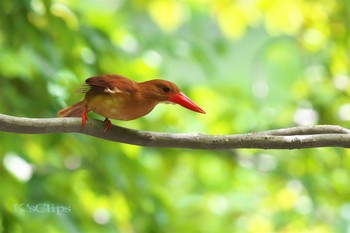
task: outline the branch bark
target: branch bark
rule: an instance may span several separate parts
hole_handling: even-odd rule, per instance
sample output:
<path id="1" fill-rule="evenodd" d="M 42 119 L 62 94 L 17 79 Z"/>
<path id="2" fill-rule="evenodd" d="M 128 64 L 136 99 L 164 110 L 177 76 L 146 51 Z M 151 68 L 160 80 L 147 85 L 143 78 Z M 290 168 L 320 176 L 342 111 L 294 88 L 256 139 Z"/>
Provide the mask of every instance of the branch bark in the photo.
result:
<path id="1" fill-rule="evenodd" d="M 149 147 L 180 148 L 215 150 L 246 148 L 271 149 L 293 149 L 323 147 L 339 147 L 350 148 L 350 130 L 339 126 L 333 125 L 300 126 L 296 127 L 242 134 L 220 135 L 209 135 L 197 133 L 165 133 L 136 130 L 113 125 L 110 131 L 105 133 L 103 130 L 105 126 L 103 122 L 98 120 L 90 119 L 85 129 L 81 129 L 81 118 L 28 118 L 18 117 L 0 114 L 0 131 L 13 133 L 28 134 L 78 133 L 84 134 L 103 139 L 117 142 Z"/>

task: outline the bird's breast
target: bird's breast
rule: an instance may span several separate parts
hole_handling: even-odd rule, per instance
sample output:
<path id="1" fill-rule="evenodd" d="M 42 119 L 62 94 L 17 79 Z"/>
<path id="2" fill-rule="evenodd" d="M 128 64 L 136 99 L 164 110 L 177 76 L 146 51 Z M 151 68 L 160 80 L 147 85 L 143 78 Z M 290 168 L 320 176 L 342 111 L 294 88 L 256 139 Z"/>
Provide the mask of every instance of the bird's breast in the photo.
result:
<path id="1" fill-rule="evenodd" d="M 122 94 L 117 94 L 112 95 L 106 94 L 95 94 L 97 95 L 88 96 L 86 97 L 88 109 L 102 116 L 113 119 L 120 120 L 124 120 L 126 121 L 135 119 L 143 116 L 147 114 L 154 108 L 157 103 L 154 103 L 140 99 L 134 96 Z"/>

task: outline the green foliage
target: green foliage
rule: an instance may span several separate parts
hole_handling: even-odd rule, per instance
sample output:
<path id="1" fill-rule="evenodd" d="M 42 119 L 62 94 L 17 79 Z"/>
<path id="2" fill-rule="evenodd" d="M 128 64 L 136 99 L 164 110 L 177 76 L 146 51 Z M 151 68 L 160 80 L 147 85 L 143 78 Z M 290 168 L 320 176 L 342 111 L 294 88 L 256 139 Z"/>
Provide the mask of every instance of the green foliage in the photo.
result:
<path id="1" fill-rule="evenodd" d="M 160 77 L 175 82 L 209 114 L 205 115 L 196 114 L 178 106 L 159 105 L 149 116 L 129 122 L 113 122 L 122 126 L 145 130 L 175 132 L 198 132 L 214 134 L 241 133 L 304 124 L 338 124 L 347 127 L 350 116 L 349 94 L 350 56 L 350 4 L 348 0 L 330 1 L 272 1 L 266 0 L 246 1 L 206 0 L 94 1 L 40 0 L 16 1 L 0 1 L 0 112 L 11 115 L 33 117 L 54 117 L 59 109 L 80 99 L 74 91 L 87 77 L 108 73 L 118 73 L 139 81 Z M 333 148 L 284 151 L 239 150 L 235 151 L 203 151 L 144 148 L 119 144 L 79 135 L 20 135 L 0 133 L 0 232 L 31 232 L 234 232 L 344 232 L 349 229 L 350 155 L 349 150 Z"/>

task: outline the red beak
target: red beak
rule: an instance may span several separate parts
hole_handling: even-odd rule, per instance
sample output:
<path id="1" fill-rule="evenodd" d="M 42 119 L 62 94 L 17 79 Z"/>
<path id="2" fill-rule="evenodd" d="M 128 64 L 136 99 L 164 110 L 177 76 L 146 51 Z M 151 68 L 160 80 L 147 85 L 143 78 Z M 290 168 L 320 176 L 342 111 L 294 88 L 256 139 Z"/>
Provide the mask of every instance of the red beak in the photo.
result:
<path id="1" fill-rule="evenodd" d="M 205 114 L 206 112 L 197 105 L 189 98 L 183 93 L 181 92 L 175 95 L 171 96 L 169 100 L 174 103 L 178 104 L 186 108 L 196 112 Z"/>

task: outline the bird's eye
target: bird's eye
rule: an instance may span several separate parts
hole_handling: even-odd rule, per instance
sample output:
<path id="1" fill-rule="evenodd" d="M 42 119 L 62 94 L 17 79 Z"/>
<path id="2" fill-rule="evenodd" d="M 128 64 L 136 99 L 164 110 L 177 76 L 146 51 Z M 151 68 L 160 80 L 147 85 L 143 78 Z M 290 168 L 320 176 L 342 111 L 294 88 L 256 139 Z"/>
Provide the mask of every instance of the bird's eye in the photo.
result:
<path id="1" fill-rule="evenodd" d="M 165 85 L 162 89 L 163 91 L 167 93 L 168 92 L 170 91 L 170 88 L 166 86 Z"/>

